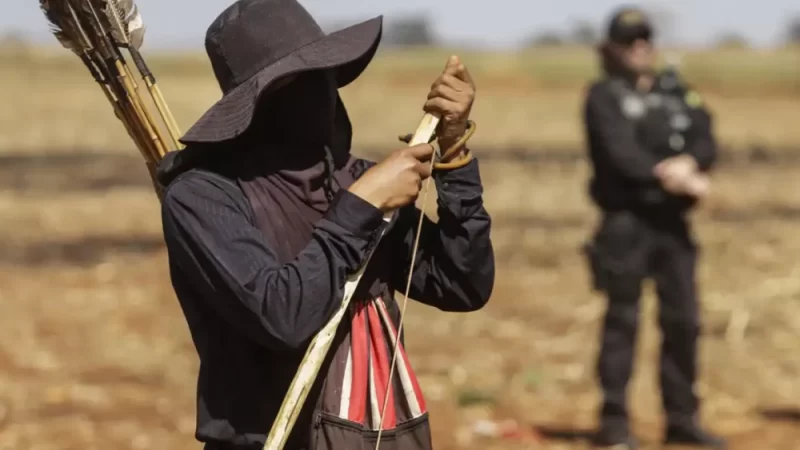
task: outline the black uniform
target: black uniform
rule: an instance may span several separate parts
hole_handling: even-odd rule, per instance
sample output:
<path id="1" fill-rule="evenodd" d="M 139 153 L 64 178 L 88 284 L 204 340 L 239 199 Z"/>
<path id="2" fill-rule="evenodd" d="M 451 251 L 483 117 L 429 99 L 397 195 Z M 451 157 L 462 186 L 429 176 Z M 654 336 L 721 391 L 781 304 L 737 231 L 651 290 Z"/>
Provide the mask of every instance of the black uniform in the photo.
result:
<path id="1" fill-rule="evenodd" d="M 663 190 L 653 172 L 656 164 L 668 157 L 683 153 L 694 155 L 702 171 L 710 170 L 716 155 L 716 145 L 712 135 L 710 114 L 699 102 L 697 94 L 682 85 L 674 73 L 667 72 L 659 76 L 651 93 L 640 93 L 623 78 L 605 78 L 590 87 L 585 106 L 585 123 L 594 175 L 590 183 L 590 195 L 603 214 L 593 241 L 586 247 L 592 263 L 595 287 L 606 292 L 608 300 L 598 367 L 604 398 L 601 416 L 604 428 L 622 436 L 627 436 L 626 388 L 632 372 L 642 283 L 646 277 L 652 277 L 656 283 L 659 302 L 659 321 L 663 335 L 660 378 L 664 406 L 669 424 L 691 426 L 699 404 L 693 386 L 696 376 L 696 342 L 699 332 L 698 302 L 695 275 L 697 249 L 686 213 L 696 202 L 690 197 L 673 195 Z"/>

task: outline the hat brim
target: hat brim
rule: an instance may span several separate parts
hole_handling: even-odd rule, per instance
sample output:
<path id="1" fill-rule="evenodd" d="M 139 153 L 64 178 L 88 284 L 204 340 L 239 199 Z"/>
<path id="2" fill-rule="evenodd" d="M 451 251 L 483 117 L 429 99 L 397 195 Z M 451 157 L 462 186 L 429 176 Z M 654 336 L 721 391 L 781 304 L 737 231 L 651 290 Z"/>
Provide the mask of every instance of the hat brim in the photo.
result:
<path id="1" fill-rule="evenodd" d="M 366 68 L 374 57 L 381 38 L 383 17 L 379 16 L 335 32 L 301 48 L 266 67 L 227 93 L 207 111 L 201 117 L 185 134 L 180 140 L 183 144 L 220 142 L 232 139 L 244 133 L 250 126 L 259 97 L 272 83 L 284 76 L 314 70 L 337 69 L 337 80 L 339 87 L 344 87 L 356 79 Z"/>

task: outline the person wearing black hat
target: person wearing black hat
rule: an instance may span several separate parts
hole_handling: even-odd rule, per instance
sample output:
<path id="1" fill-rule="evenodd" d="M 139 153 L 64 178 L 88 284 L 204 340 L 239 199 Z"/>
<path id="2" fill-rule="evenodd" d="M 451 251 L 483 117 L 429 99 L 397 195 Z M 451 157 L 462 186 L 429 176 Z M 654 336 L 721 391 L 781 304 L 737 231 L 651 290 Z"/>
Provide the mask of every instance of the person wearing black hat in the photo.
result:
<path id="1" fill-rule="evenodd" d="M 181 138 L 187 147 L 164 158 L 157 175 L 164 189 L 162 215 L 172 281 L 200 359 L 197 393 L 197 437 L 208 450 L 261 449 L 309 342 L 341 304 L 345 281 L 372 256 L 327 358 L 290 435 L 286 450 L 373 448 L 380 428 L 385 449 L 431 449 L 427 408 L 410 360 L 400 343 L 394 377 L 389 377 L 400 312 L 393 293 L 405 290 L 420 211 L 413 205 L 424 179 L 433 176 L 438 192 L 438 222 L 424 221 L 411 280 L 410 297 L 444 311 L 466 312 L 481 309 L 489 299 L 494 284 L 494 257 L 490 236 L 490 217 L 483 205 L 478 161 L 462 143 L 476 89 L 467 69 L 453 56 L 432 86 L 423 109 L 442 118 L 436 135 L 441 149 L 451 148 L 430 172 L 433 145 L 425 144 L 400 149 L 376 164 L 350 154 L 352 128 L 338 89 L 354 81 L 369 64 L 379 44 L 382 27 L 381 16 L 327 35 L 296 0 L 240 0 L 225 10 L 209 27 L 205 45 L 224 95 Z M 389 115 L 390 104 L 375 113 Z"/>
<path id="2" fill-rule="evenodd" d="M 660 383 L 666 416 L 665 439 L 667 443 L 698 444 L 721 449 L 725 441 L 704 431 L 697 422 L 699 402 L 694 389 L 697 372 L 697 343 L 700 327 L 696 281 L 697 244 L 693 238 L 687 213 L 706 195 L 710 185 L 708 173 L 716 158 L 716 146 L 712 131 L 712 117 L 699 100 L 699 96 L 672 71 L 660 73 L 656 72 L 652 25 L 643 12 L 635 8 L 622 8 L 613 15 L 605 40 L 599 48 L 605 77 L 590 86 L 585 103 L 585 131 L 594 173 L 589 186 L 590 196 L 601 212 L 601 218 L 592 240 L 586 247 L 596 289 L 606 293 L 608 304 L 604 322 L 598 368 L 603 397 L 597 441 L 602 445 L 620 445 L 635 449 L 636 443 L 629 430 L 626 391 L 632 372 L 642 284 L 646 277 L 655 279 L 659 301 L 659 322 L 663 336 L 660 364 Z"/>

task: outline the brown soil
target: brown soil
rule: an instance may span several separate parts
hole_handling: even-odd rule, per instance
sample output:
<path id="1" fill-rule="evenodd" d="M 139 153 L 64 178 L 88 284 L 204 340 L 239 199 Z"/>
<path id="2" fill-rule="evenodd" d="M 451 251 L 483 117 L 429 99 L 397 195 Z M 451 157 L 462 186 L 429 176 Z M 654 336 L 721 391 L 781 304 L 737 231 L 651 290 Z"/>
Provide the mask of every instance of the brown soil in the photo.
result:
<path id="1" fill-rule="evenodd" d="M 170 287 L 161 237 L 158 204 L 137 155 L 107 154 L 86 159 L 0 158 L 0 450 L 194 449 L 194 398 L 197 361 L 184 320 Z M 577 249 L 592 227 L 593 217 L 583 194 L 584 168 L 573 163 L 487 162 L 483 166 L 487 205 L 495 218 L 494 238 L 499 266 L 497 284 L 489 306 L 474 314 L 444 314 L 416 304 L 408 312 L 408 348 L 430 403 L 437 449 L 586 449 L 598 398 L 593 372 L 603 300 L 589 292 L 586 272 Z M 733 450 L 800 450 L 800 271 L 796 182 L 800 166 L 770 165 L 748 168 L 724 168 L 716 178 L 715 195 L 698 215 L 698 237 L 704 245 L 701 275 L 703 306 L 702 376 L 698 388 L 704 398 L 703 421 L 731 439 Z M 647 296 L 636 377 L 631 388 L 636 430 L 651 448 L 658 448 L 661 424 L 655 369 L 658 343 L 653 296 Z M 516 421 L 503 437 L 481 437 L 476 433 L 482 420 L 500 421 Z"/>

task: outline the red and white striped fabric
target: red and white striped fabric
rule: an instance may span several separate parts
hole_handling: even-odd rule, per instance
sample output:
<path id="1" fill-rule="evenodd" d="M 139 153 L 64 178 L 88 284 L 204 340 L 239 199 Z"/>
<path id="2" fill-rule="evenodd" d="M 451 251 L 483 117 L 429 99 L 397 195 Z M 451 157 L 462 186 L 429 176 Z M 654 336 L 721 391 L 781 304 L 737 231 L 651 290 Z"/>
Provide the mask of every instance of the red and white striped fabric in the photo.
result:
<path id="1" fill-rule="evenodd" d="M 416 376 L 410 364 L 403 345 L 397 345 L 398 355 L 391 384 L 389 378 L 393 350 L 397 336 L 397 330 L 382 299 L 378 298 L 370 302 L 354 305 L 351 309 L 352 326 L 350 336 L 350 343 L 344 370 L 338 416 L 342 419 L 361 424 L 368 429 L 377 430 L 381 427 L 380 418 L 387 390 L 387 385 L 391 385 L 388 391 L 389 397 L 382 426 L 384 430 L 393 429 L 400 424 L 421 416 L 427 411 L 424 399 Z"/>

